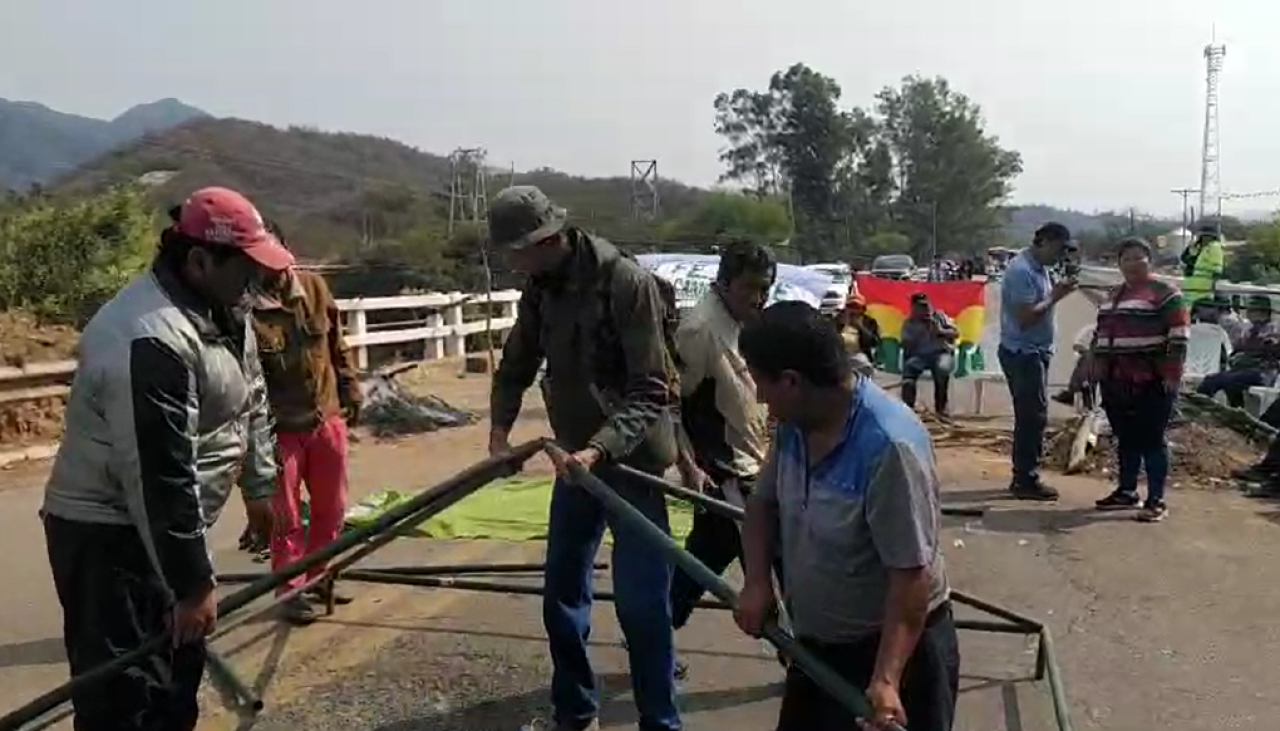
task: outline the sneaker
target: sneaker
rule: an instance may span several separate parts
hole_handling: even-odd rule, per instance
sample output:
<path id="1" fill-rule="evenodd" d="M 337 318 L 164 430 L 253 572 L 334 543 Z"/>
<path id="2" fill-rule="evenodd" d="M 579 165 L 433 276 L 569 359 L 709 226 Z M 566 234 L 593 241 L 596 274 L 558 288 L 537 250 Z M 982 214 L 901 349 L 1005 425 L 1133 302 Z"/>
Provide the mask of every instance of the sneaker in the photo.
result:
<path id="1" fill-rule="evenodd" d="M 312 624 L 320 618 L 316 610 L 305 598 L 299 596 L 291 599 L 282 604 L 280 608 L 282 618 L 291 625 L 302 627 Z"/>
<path id="2" fill-rule="evenodd" d="M 1149 503 L 1143 507 L 1139 513 L 1135 516 L 1135 520 L 1146 523 L 1155 523 L 1163 521 L 1168 513 L 1167 507 L 1162 503 Z"/>
<path id="3" fill-rule="evenodd" d="M 1011 486 L 1010 490 L 1015 499 L 1045 502 L 1053 502 L 1058 500 L 1060 492 L 1038 480 L 1028 484 L 1016 484 Z"/>
<path id="4" fill-rule="evenodd" d="M 1111 511 L 1133 509 L 1139 506 L 1138 494 L 1117 490 L 1095 502 L 1095 509 L 1102 511 Z"/>
<path id="5" fill-rule="evenodd" d="M 1063 391 L 1051 397 L 1053 401 L 1054 401 L 1067 406 L 1075 406 L 1075 396 L 1071 391 Z"/>

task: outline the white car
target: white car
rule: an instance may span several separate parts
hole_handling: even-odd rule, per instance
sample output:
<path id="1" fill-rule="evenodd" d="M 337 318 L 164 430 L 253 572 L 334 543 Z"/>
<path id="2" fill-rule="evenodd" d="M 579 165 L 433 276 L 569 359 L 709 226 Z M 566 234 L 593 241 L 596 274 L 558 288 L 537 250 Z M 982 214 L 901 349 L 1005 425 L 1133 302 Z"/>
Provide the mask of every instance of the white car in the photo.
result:
<path id="1" fill-rule="evenodd" d="M 820 311 L 823 315 L 833 316 L 838 315 L 843 309 L 849 297 L 856 292 L 856 286 L 850 266 L 842 263 L 820 263 L 805 266 L 805 268 L 828 275 L 831 280 L 831 285 L 821 298 Z"/>

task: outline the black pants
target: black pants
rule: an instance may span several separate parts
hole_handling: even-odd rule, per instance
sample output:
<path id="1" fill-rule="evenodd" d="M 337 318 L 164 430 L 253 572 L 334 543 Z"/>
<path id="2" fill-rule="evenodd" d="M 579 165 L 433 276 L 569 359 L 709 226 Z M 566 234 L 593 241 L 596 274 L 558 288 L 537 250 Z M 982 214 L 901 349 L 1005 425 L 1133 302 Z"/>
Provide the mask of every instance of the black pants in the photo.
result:
<path id="1" fill-rule="evenodd" d="M 952 731 L 958 692 L 960 659 L 956 631 L 949 602 L 931 612 L 915 650 L 905 668 L 899 693 L 907 716 L 905 727 L 911 731 Z M 852 712 L 836 701 L 793 665 L 788 672 L 776 731 L 846 731 L 857 728 Z M 874 670 L 880 638 L 878 634 L 852 644 L 825 644 L 802 640 L 802 644 L 833 670 L 860 690 L 867 688 Z"/>
<path id="2" fill-rule="evenodd" d="M 78 676 L 131 651 L 162 630 L 169 603 L 166 592 L 134 527 L 80 523 L 45 515 L 44 523 L 51 569 L 64 616 L 64 639 L 72 676 Z M 198 721 L 197 695 L 204 670 L 206 649 L 203 643 L 159 651 L 128 671 L 81 690 L 73 696 L 75 731 L 193 731 Z"/>
<path id="3" fill-rule="evenodd" d="M 736 560 L 742 561 L 742 538 L 737 521 L 705 510 L 699 510 L 694 513 L 690 532 L 685 541 L 685 549 L 717 575 L 721 575 Z M 697 602 L 706 591 L 685 572 L 678 567 L 674 571 L 671 589 L 672 624 L 674 629 L 680 629 L 686 624 L 694 609 Z M 738 486 L 745 498 L 754 489 L 754 480 L 739 479 Z M 709 495 L 722 501 L 726 498 L 721 488 L 715 488 Z M 780 562 L 776 562 L 774 567 L 780 583 L 782 575 Z"/>
<path id="4" fill-rule="evenodd" d="M 1032 487 L 1040 482 L 1039 467 L 1043 449 L 1043 438 L 1048 419 L 1047 374 L 1050 358 L 1049 353 L 1029 352 L 1017 352 L 1001 347 L 998 351 L 998 358 L 1010 392 L 1014 411 L 1014 440 L 1012 452 L 1013 484 L 1019 487 Z"/>

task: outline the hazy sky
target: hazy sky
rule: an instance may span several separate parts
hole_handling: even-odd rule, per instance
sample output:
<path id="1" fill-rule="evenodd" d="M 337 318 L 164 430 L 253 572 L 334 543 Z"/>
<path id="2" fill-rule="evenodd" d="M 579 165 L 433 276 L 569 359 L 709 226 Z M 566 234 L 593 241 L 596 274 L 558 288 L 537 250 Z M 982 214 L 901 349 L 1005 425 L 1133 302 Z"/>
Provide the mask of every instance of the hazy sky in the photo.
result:
<path id="1" fill-rule="evenodd" d="M 1168 190 L 1198 185 L 1204 78 L 1203 48 L 1213 28 L 1228 48 L 1222 84 L 1222 175 L 1224 191 L 1243 192 L 1280 188 L 1280 42 L 1280 4 L 1272 0 L 1078 0 L 1068 3 L 1039 0 L 627 0 L 222 0 L 206 3 L 147 0 L 0 0 L 0 97 L 37 100 L 60 110 L 110 117 L 137 103 L 173 95 L 218 115 L 386 135 L 439 154 L 460 146 L 486 146 L 492 162 L 594 175 L 627 175 L 632 158 L 658 158 L 660 174 L 704 186 L 717 180 L 719 139 L 713 133 L 712 99 L 718 91 L 766 85 L 770 73 L 800 60 L 839 80 L 847 106 L 869 104 L 875 91 L 911 73 L 942 75 L 983 106 L 990 130 L 1023 155 L 1025 171 L 1017 181 L 1014 200 L 1094 209 L 1134 205 L 1153 212 L 1177 212 L 1181 201 Z M 1252 210 L 1280 207 L 1280 198 L 1263 198 L 1230 206 Z"/>

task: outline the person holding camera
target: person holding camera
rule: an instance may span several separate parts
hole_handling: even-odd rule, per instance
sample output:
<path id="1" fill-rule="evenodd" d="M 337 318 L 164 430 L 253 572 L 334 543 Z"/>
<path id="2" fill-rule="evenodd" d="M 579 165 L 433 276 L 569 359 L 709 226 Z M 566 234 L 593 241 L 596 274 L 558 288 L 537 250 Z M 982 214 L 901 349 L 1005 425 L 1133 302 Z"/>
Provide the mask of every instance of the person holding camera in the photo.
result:
<path id="1" fill-rule="evenodd" d="M 1059 493 L 1041 480 L 1039 469 L 1048 414 L 1047 377 L 1055 339 L 1054 311 L 1058 303 L 1077 288 L 1077 280 L 1069 276 L 1053 282 L 1049 268 L 1063 261 L 1071 246 L 1069 230 L 1061 224 L 1050 222 L 1036 230 L 1031 246 L 1010 259 L 1001 284 L 1000 342 L 998 356 L 1013 402 L 1015 424 L 1010 491 L 1017 499 L 1056 501 Z"/>
<path id="2" fill-rule="evenodd" d="M 902 401 L 914 410 L 916 400 L 918 380 L 926 372 L 930 373 L 934 386 L 934 405 L 936 416 L 943 421 L 950 420 L 949 403 L 950 376 L 954 368 L 955 343 L 958 337 L 958 331 L 953 321 L 944 313 L 933 308 L 925 292 L 917 292 L 911 296 L 911 314 L 902 327 L 901 342 L 903 355 L 902 376 Z"/>

